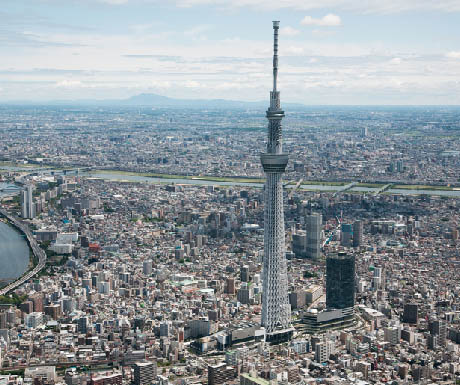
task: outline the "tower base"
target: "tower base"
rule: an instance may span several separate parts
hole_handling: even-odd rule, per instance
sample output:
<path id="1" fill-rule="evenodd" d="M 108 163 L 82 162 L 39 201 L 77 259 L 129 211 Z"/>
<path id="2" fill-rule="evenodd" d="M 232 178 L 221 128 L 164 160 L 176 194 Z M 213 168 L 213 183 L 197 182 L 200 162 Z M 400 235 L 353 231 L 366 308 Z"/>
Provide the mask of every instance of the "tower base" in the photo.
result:
<path id="1" fill-rule="evenodd" d="M 287 342 L 291 339 L 295 330 L 294 328 L 289 328 L 287 329 L 277 330 L 271 333 L 267 333 L 265 337 L 265 341 L 269 344 L 274 345 L 282 343 Z"/>

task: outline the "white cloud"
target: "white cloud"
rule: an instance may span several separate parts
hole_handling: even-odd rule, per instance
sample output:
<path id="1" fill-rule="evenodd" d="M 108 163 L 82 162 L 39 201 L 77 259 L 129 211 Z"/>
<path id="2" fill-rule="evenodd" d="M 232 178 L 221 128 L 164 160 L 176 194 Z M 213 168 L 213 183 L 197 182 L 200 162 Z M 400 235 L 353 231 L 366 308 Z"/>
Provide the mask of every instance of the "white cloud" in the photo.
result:
<path id="1" fill-rule="evenodd" d="M 147 84 L 154 88 L 166 90 L 172 87 L 172 85 L 170 81 L 154 80 L 147 83 Z M 142 85 L 145 86 L 145 84 Z"/>
<path id="2" fill-rule="evenodd" d="M 306 16 L 302 19 L 301 24 L 305 25 L 324 26 L 340 26 L 341 24 L 341 18 L 338 16 L 334 14 L 328 14 L 323 17 L 318 19 L 317 19 L 310 16 Z"/>
<path id="3" fill-rule="evenodd" d="M 145 33 L 150 30 L 151 30 L 154 25 L 153 23 L 147 23 L 145 24 L 139 24 L 131 25 L 129 28 L 135 33 L 141 34 Z"/>
<path id="4" fill-rule="evenodd" d="M 460 51 L 452 51 L 448 53 L 447 52 L 446 57 L 454 59 L 460 59 Z"/>
<path id="5" fill-rule="evenodd" d="M 56 83 L 56 87 L 69 88 L 73 88 L 80 87 L 82 86 L 82 82 L 78 80 L 64 79 L 66 80 L 59 81 Z"/>
<path id="6" fill-rule="evenodd" d="M 187 88 L 202 88 L 203 86 L 202 84 L 196 81 L 190 80 L 183 82 L 183 86 Z"/>
<path id="7" fill-rule="evenodd" d="M 246 85 L 241 83 L 231 82 L 224 82 L 216 85 L 216 88 L 219 90 L 237 90 L 246 89 L 249 87 Z M 251 87 L 250 85 L 249 88 Z"/>
<path id="8" fill-rule="evenodd" d="M 290 9 L 304 11 L 323 9 L 337 9 L 365 13 L 376 13 L 391 14 L 415 11 L 429 11 L 456 12 L 460 11 L 460 0 L 368 0 L 364 1 L 350 0 L 259 0 L 68 0 L 75 2 L 97 2 L 112 5 L 122 5 L 141 2 L 146 3 L 164 5 L 172 4 L 181 7 L 208 6 L 214 6 L 221 9 L 250 8 L 271 10 Z M 60 2 L 65 0 L 54 0 Z"/>
<path id="9" fill-rule="evenodd" d="M 178 39 L 164 39 L 152 34 L 138 35 L 133 33 L 99 34 L 94 30 L 78 33 L 69 32 L 44 36 L 58 43 L 66 41 L 69 45 L 55 45 L 45 50 L 27 50 L 28 62 L 15 53 L 2 53 L 1 69 L 18 68 L 17 73 L 9 74 L 10 83 L 1 84 L 5 91 L 0 94 L 0 99 L 23 99 L 28 86 L 31 90 L 30 95 L 46 100 L 56 98 L 121 98 L 141 92 L 156 92 L 172 97 L 189 98 L 219 98 L 249 100 L 261 100 L 270 87 L 272 40 L 252 40 L 247 38 L 211 39 L 204 41 L 195 38 L 192 45 L 188 39 L 181 40 L 185 31 L 176 32 Z M 285 55 L 280 62 L 280 88 L 287 99 L 315 103 L 342 103 L 383 102 L 391 104 L 406 103 L 460 103 L 460 83 L 453 83 L 455 79 L 460 79 L 460 50 L 449 52 L 424 54 L 423 50 L 414 56 L 412 46 L 407 53 L 403 45 L 396 49 L 390 44 L 375 42 L 350 43 L 304 39 L 294 42 L 287 39 L 279 48 Z M 59 68 L 54 74 L 51 70 L 20 72 L 30 68 L 30 62 L 38 69 L 49 69 L 50 57 L 59 57 Z M 207 26 L 191 26 L 187 33 L 191 36 L 206 33 Z M 340 28 L 310 27 L 310 32 L 317 29 L 327 33 L 339 33 Z M 394 98 L 393 90 L 407 92 L 410 97 L 402 101 Z M 140 24 L 129 31 L 156 29 L 148 24 Z M 306 92 L 303 83 L 316 92 Z M 296 16 L 300 19 L 307 13 L 300 13 Z M 430 76 L 426 74 L 429 66 Z"/>
<path id="10" fill-rule="evenodd" d="M 343 80 L 332 80 L 334 81 L 329 81 L 326 83 L 328 87 L 339 87 L 343 86 L 344 82 Z"/>
<path id="11" fill-rule="evenodd" d="M 212 26 L 210 25 L 204 24 L 202 25 L 198 25 L 188 30 L 184 31 L 184 35 L 189 36 L 196 37 L 202 35 L 203 33 L 208 31 L 212 29 Z"/>
<path id="12" fill-rule="evenodd" d="M 113 5 L 118 5 L 125 4 L 129 2 L 129 0 L 98 0 L 101 2 Z"/>
<path id="13" fill-rule="evenodd" d="M 285 27 L 280 29 L 280 34 L 286 36 L 295 36 L 299 34 L 300 32 L 300 31 L 296 29 L 289 26 L 287 26 Z"/>
<path id="14" fill-rule="evenodd" d="M 420 56 L 414 59 L 403 52 L 373 55 L 367 50 L 356 52 L 358 56 L 351 56 L 352 47 L 348 46 L 338 56 L 339 46 L 317 43 L 313 46 L 306 42 L 304 46 L 292 48 L 294 53 L 304 50 L 303 56 L 287 55 L 281 60 L 280 87 L 287 100 L 316 104 L 360 104 L 364 103 L 379 104 L 451 104 L 460 103 L 460 83 L 453 83 L 452 79 L 460 78 L 460 69 L 456 60 L 444 60 L 445 56 L 437 55 Z M 118 60 L 108 52 L 109 60 L 117 65 L 112 68 L 104 68 L 98 71 L 80 71 L 72 75 L 63 76 L 62 69 L 30 72 L 16 71 L 7 74 L 12 83 L 1 84 L 5 91 L 0 94 L 0 100 L 24 98 L 24 89 L 29 87 L 34 96 L 43 100 L 89 98 L 122 98 L 142 92 L 156 92 L 170 97 L 189 98 L 221 98 L 241 100 L 261 100 L 271 85 L 270 58 L 259 59 L 239 57 L 212 56 L 217 51 L 213 46 L 212 53 L 195 58 L 196 51 L 183 52 L 184 56 L 179 57 L 181 63 L 152 61 L 152 68 L 146 65 L 145 59 L 134 57 Z M 49 63 L 44 57 L 41 63 L 35 58 L 36 65 L 42 67 Z M 426 76 L 425 66 L 429 66 L 434 70 L 430 76 Z M 402 59 L 399 65 L 390 66 L 391 61 Z M 69 69 L 77 65 L 73 59 L 68 64 Z M 92 64 L 86 56 L 85 64 Z M 323 56 L 327 50 L 330 56 Z M 203 49 L 200 42 L 199 49 Z"/>
<path id="15" fill-rule="evenodd" d="M 323 29 L 316 29 L 311 31 L 312 35 L 313 35 L 316 37 L 325 37 L 333 35 L 335 35 L 336 31 L 328 29 L 329 30 Z"/>
<path id="16" fill-rule="evenodd" d="M 304 48 L 296 46 L 289 46 L 287 47 L 282 49 L 281 54 L 283 54 L 300 55 L 304 53 Z"/>
<path id="17" fill-rule="evenodd" d="M 370 0 L 363 1 L 347 0 L 278 0 L 169 0 L 177 5 L 187 7 L 209 5 L 213 5 L 222 8 L 238 8 L 249 7 L 257 9 L 275 10 L 284 9 L 290 9 L 307 11 L 310 10 L 333 8 L 349 11 L 356 11 L 366 13 L 395 13 L 415 11 L 436 11 L 453 12 L 460 11 L 460 1 L 456 0 Z M 107 1 L 118 1 L 116 0 L 104 0 Z M 159 0 L 149 0 L 154 2 Z M 168 0 L 160 0 L 165 2 Z"/>

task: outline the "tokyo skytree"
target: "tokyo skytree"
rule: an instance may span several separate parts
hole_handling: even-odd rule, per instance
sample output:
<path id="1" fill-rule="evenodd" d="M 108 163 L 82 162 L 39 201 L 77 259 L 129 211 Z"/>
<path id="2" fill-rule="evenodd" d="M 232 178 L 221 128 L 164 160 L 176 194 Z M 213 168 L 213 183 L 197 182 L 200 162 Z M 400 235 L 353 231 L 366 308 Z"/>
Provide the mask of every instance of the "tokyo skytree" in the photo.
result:
<path id="1" fill-rule="evenodd" d="M 285 253 L 285 238 L 282 177 L 288 162 L 288 155 L 282 152 L 282 134 L 281 121 L 284 116 L 284 112 L 280 106 L 280 93 L 277 89 L 278 57 L 278 41 L 279 21 L 273 21 L 274 37 L 273 78 L 273 89 L 270 93 L 270 106 L 266 112 L 266 116 L 269 122 L 268 129 L 268 140 L 266 153 L 261 154 L 261 162 L 266 175 L 265 192 L 264 235 L 263 295 L 262 300 L 262 317 L 261 324 L 266 330 L 266 341 L 274 343 L 287 340 L 291 337 L 293 330 L 291 326 L 291 314 L 288 296 L 288 288 L 287 265 Z"/>

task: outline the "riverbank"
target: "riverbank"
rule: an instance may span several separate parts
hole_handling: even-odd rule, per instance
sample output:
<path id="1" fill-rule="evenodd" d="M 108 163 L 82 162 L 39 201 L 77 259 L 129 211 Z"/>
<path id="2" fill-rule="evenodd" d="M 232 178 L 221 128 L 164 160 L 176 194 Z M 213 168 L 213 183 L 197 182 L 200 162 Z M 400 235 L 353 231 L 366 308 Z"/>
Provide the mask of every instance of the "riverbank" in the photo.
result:
<path id="1" fill-rule="evenodd" d="M 91 175 L 104 174 L 120 175 L 131 176 L 139 176 L 155 178 L 166 179 L 177 179 L 194 180 L 198 180 L 214 182 L 222 182 L 245 183 L 264 183 L 265 179 L 261 178 L 229 177 L 198 176 L 181 175 L 169 174 L 153 173 L 143 172 L 135 172 L 112 170 L 95 169 L 91 171 Z"/>
<path id="2" fill-rule="evenodd" d="M 151 173 L 110 170 L 97 169 L 90 172 L 92 175 L 103 174 L 122 175 L 129 176 L 139 176 L 166 179 L 178 179 L 217 182 L 244 183 L 256 183 L 265 184 L 265 178 L 244 177 L 240 176 L 236 177 L 225 177 L 203 176 L 199 176 L 179 175 L 171 174 Z M 306 180 L 301 183 L 302 186 L 311 186 L 315 185 L 326 186 L 345 186 L 351 182 L 322 181 L 312 180 Z M 381 185 L 361 184 L 360 183 L 356 186 L 369 187 L 378 187 Z M 289 186 L 293 186 L 298 182 L 294 181 L 290 181 L 286 184 Z"/>
<path id="3" fill-rule="evenodd" d="M 42 164 L 31 164 L 27 163 L 25 164 L 21 163 L 17 163 L 11 162 L 1 161 L 0 163 L 0 167 L 4 166 L 6 167 L 25 168 L 30 168 L 28 169 L 37 168 L 50 168 L 54 166 L 50 166 Z"/>
<path id="4" fill-rule="evenodd" d="M 104 170 L 98 169 L 90 172 L 91 176 L 104 175 L 113 175 L 137 177 L 154 178 L 162 179 L 166 181 L 170 180 L 175 183 L 179 180 L 188 181 L 195 181 L 220 182 L 240 184 L 242 183 L 255 184 L 264 184 L 266 180 L 262 178 L 230 177 L 194 176 L 169 174 L 151 173 L 135 172 L 112 170 Z M 388 185 L 391 186 L 389 192 L 393 189 L 400 190 L 412 190 L 416 193 L 422 190 L 424 194 L 426 190 L 439 191 L 450 191 L 454 192 L 460 190 L 449 186 L 429 185 L 415 185 L 386 183 L 382 182 L 377 183 L 367 182 L 358 182 L 349 190 L 353 192 L 374 192 Z M 327 187 L 331 187 L 330 191 L 336 191 L 339 188 L 347 185 L 353 182 L 348 181 L 331 181 L 303 180 L 300 185 L 303 190 L 310 191 L 314 191 L 319 189 L 323 191 L 328 191 Z M 293 187 L 296 185 L 297 181 L 288 181 L 286 186 Z M 317 186 L 323 188 L 314 188 Z"/>
<path id="5" fill-rule="evenodd" d="M 449 186 L 426 185 L 412 185 L 396 184 L 391 187 L 395 189 L 418 190 L 426 190 L 445 191 L 459 191 L 460 189 L 451 187 Z"/>

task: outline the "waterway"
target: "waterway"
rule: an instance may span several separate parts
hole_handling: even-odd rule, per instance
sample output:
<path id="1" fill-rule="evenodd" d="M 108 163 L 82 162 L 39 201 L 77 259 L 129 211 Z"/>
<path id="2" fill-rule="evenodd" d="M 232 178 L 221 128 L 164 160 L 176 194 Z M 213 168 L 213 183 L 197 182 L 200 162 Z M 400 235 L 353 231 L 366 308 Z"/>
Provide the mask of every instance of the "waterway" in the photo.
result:
<path id="1" fill-rule="evenodd" d="M 193 185 L 237 186 L 262 188 L 264 183 L 237 181 L 213 181 L 196 178 L 197 179 L 173 178 L 162 178 L 133 175 L 129 175 L 113 172 L 108 173 L 100 172 L 93 172 L 91 173 L 82 173 L 81 175 L 95 178 L 99 178 L 107 180 L 112 180 L 136 182 L 157 183 L 169 183 Z M 344 186 L 328 185 L 300 185 L 300 189 L 320 191 L 337 191 Z M 296 185 L 286 185 L 286 188 L 292 188 Z M 369 189 L 371 192 L 373 189 Z"/>
<path id="2" fill-rule="evenodd" d="M 237 181 L 213 181 L 198 179 L 172 178 L 162 178 L 137 175 L 131 175 L 120 172 L 112 171 L 114 172 L 95 171 L 97 172 L 80 172 L 79 176 L 86 177 L 100 178 L 106 180 L 135 182 L 152 183 L 170 183 L 192 185 L 203 185 L 236 186 L 262 188 L 264 184 L 251 182 Z M 421 194 L 460 198 L 460 190 L 432 190 L 428 189 L 424 190 L 408 189 L 388 189 L 385 193 L 407 195 L 421 195 Z M 324 192 L 334 192 L 342 189 L 344 186 L 315 184 L 306 185 L 302 184 L 299 188 L 301 190 Z M 62 170 L 53 170 L 49 168 L 36 167 L 25 170 L 24 167 L 10 166 L 0 166 L 0 169 L 12 171 L 27 171 L 31 173 L 38 172 L 62 174 Z M 348 190 L 348 192 L 375 193 L 381 188 L 373 188 L 367 187 L 355 186 Z M 285 187 L 288 188 L 294 188 L 293 183 Z M 68 172 L 69 176 L 75 172 Z M 0 190 L 0 197 L 3 195 Z"/>
<path id="3" fill-rule="evenodd" d="M 119 174 L 115 172 L 111 173 L 98 172 L 94 173 L 82 173 L 79 175 L 85 176 L 104 179 L 109 180 L 120 180 L 134 182 L 157 183 L 179 184 L 200 185 L 208 185 L 231 186 L 263 187 L 262 183 L 239 182 L 219 181 L 220 182 L 199 179 L 171 178 L 166 178 L 150 177 L 135 175 L 126 175 L 121 173 Z"/>
<path id="4" fill-rule="evenodd" d="M 15 229 L 2 221 L 0 221 L 0 285 L 3 285 L 16 279 L 23 275 L 28 269 L 30 258 L 29 247 L 24 237 Z"/>
<path id="5" fill-rule="evenodd" d="M 94 172 L 90 173 L 82 173 L 79 175 L 90 177 L 99 178 L 107 180 L 152 183 L 169 183 L 195 185 L 208 185 L 231 186 L 240 186 L 263 188 L 263 183 L 254 183 L 238 181 L 234 182 L 212 181 L 197 179 L 186 179 L 178 178 L 172 179 L 166 178 L 150 177 L 135 175 L 128 175 L 121 173 L 112 172 L 108 173 L 100 172 Z M 423 194 L 430 195 L 434 195 L 460 198 L 460 191 L 454 190 L 427 190 L 405 189 L 390 189 L 385 192 L 389 193 L 405 195 L 419 195 Z M 334 192 L 343 188 L 343 186 L 331 185 L 311 184 L 313 185 L 300 185 L 299 190 L 305 190 L 323 192 Z M 346 191 L 350 192 L 373 193 L 377 192 L 380 188 L 374 188 L 357 186 Z M 294 188 L 292 184 L 285 187 L 288 188 Z"/>

